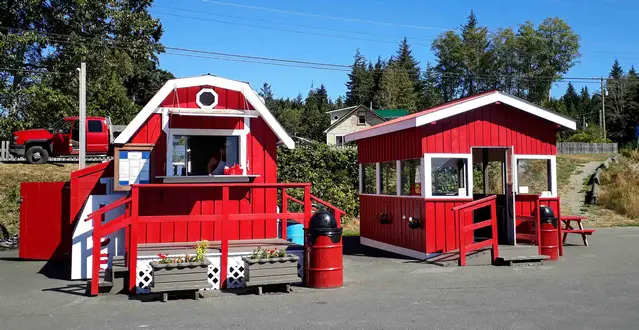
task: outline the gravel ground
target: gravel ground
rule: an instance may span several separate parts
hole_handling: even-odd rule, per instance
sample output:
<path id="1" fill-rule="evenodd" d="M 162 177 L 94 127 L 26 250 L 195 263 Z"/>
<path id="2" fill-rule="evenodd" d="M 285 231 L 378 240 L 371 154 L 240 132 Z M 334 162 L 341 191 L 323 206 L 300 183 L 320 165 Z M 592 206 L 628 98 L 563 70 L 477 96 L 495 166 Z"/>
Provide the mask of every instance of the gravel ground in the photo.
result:
<path id="1" fill-rule="evenodd" d="M 579 246 L 580 237 L 573 235 L 568 241 L 578 245 L 566 247 L 566 256 L 559 261 L 534 266 L 442 268 L 378 253 L 364 255 L 355 244 L 345 252 L 345 285 L 342 289 L 318 290 L 298 288 L 290 294 L 274 293 L 261 296 L 224 293 L 198 301 L 186 299 L 167 302 L 144 302 L 121 295 L 84 297 L 83 283 L 50 278 L 41 273 L 50 274 L 42 262 L 15 261 L 16 251 L 0 252 L 0 329 L 7 329 L 325 329 L 620 329 L 635 329 L 639 327 L 639 254 L 633 253 L 639 244 L 639 228 L 599 229 L 590 239 L 591 247 Z"/>
<path id="2" fill-rule="evenodd" d="M 583 166 L 572 174 L 567 185 L 563 187 L 559 193 L 561 200 L 561 204 L 562 213 L 576 215 L 584 215 L 583 207 L 585 202 L 586 192 L 584 189 L 584 183 L 587 178 L 590 177 L 601 164 L 599 161 L 585 163 Z"/>

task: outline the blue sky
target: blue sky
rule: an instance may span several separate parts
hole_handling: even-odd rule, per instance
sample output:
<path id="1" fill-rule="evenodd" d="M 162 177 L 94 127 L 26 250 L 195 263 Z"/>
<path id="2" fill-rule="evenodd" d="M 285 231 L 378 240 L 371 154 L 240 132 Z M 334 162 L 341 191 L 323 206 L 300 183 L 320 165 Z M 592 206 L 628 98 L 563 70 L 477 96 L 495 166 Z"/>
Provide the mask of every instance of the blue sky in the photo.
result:
<path id="1" fill-rule="evenodd" d="M 319 1 L 301 0 L 223 0 L 217 1 L 189 0 L 156 0 L 151 10 L 153 16 L 160 18 L 165 31 L 162 41 L 166 46 L 257 56 L 349 65 L 357 47 L 369 59 L 386 58 L 395 53 L 401 38 L 407 36 L 415 57 L 423 64 L 435 61 L 430 49 L 431 40 L 446 29 L 454 29 L 464 23 L 471 9 L 475 11 L 480 23 L 490 29 L 512 26 L 528 21 L 537 24 L 547 17 L 556 16 L 565 20 L 581 37 L 581 58 L 566 76 L 579 77 L 607 76 L 614 59 L 618 58 L 626 71 L 633 63 L 639 67 L 639 29 L 636 25 L 639 8 L 639 2 L 631 0 L 577 0 L 494 1 L 371 0 L 323 0 Z M 333 99 L 345 93 L 346 72 L 331 71 L 236 62 L 162 54 L 159 64 L 179 77 L 210 74 L 248 82 L 257 89 L 265 82 L 270 83 L 276 96 L 293 97 L 300 93 L 305 96 L 312 85 L 324 84 Z M 219 2 L 353 19 L 348 21 L 223 5 Z M 565 84 L 558 84 L 553 90 L 553 96 L 559 97 L 565 89 Z M 364 23 L 363 20 L 392 23 L 405 26 Z M 587 84 L 591 90 L 599 90 L 599 84 Z M 250 27 L 246 25 L 260 26 L 265 28 Z"/>

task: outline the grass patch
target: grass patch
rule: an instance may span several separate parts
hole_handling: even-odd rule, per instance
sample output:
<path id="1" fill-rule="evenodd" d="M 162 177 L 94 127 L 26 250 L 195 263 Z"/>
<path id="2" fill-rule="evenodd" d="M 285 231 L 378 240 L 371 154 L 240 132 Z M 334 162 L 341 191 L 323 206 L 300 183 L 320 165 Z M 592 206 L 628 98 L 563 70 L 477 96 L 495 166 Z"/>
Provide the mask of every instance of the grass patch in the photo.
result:
<path id="1" fill-rule="evenodd" d="M 20 182 L 39 182 L 68 181 L 70 176 L 70 172 L 77 169 L 77 164 L 55 165 L 51 164 L 37 165 L 15 164 L 0 164 L 0 224 L 4 225 L 12 235 L 18 232 L 19 228 L 20 201 Z"/>
<path id="2" fill-rule="evenodd" d="M 629 157 L 619 157 L 619 163 L 611 164 L 610 168 L 601 173 L 601 190 L 599 194 L 599 205 L 635 220 L 639 219 L 639 152 L 634 151 L 628 154 Z"/>
<path id="3" fill-rule="evenodd" d="M 357 218 L 352 218 L 347 220 L 346 220 L 343 225 L 343 236 L 360 236 L 360 220 Z"/>

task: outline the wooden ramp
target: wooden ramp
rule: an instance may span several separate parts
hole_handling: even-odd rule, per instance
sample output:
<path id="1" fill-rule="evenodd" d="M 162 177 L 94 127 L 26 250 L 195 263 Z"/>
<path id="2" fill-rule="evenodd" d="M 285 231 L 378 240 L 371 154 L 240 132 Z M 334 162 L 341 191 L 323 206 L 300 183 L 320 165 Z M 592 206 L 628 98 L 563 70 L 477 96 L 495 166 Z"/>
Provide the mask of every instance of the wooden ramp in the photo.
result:
<path id="1" fill-rule="evenodd" d="M 504 265 L 509 266 L 520 263 L 539 263 L 550 258 L 547 256 L 538 254 L 537 246 L 523 245 L 514 246 L 510 245 L 499 245 L 499 254 L 497 258 L 496 265 Z M 473 251 L 467 254 L 467 266 L 484 266 L 493 264 L 491 257 L 492 253 L 491 248 L 484 249 Z M 458 266 L 459 262 L 459 251 L 455 250 L 450 252 L 440 254 L 424 260 L 429 263 L 444 267 Z"/>

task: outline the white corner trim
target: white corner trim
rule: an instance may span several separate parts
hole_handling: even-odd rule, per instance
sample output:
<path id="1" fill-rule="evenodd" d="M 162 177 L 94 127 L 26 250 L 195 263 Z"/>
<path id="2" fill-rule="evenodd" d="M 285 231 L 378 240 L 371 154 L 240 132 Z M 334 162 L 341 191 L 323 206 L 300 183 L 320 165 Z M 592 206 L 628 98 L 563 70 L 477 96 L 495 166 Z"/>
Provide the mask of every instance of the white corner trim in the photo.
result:
<path id="1" fill-rule="evenodd" d="M 462 101 L 436 111 L 398 121 L 391 124 L 374 127 L 361 131 L 352 133 L 346 136 L 347 143 L 357 140 L 385 134 L 409 128 L 422 126 L 427 124 L 482 107 L 497 102 L 502 102 L 510 106 L 565 127 L 574 130 L 576 129 L 576 122 L 570 119 L 511 95 L 500 92 L 492 92 L 466 101 Z"/>
<path id="2" fill-rule="evenodd" d="M 401 196 L 401 162 L 402 161 L 398 160 L 396 162 L 396 194 L 397 196 Z"/>
<path id="3" fill-rule="evenodd" d="M 219 98 L 218 94 L 211 88 L 203 88 L 197 93 L 196 98 L 196 103 L 200 108 L 205 109 L 213 109 L 218 104 Z M 204 93 L 210 93 L 214 95 L 215 99 L 215 101 L 210 105 L 205 105 L 200 102 L 200 96 Z"/>
<path id="4" fill-rule="evenodd" d="M 363 192 L 364 181 L 363 172 L 363 164 L 361 163 L 359 163 L 359 193 L 362 194 Z"/>
<path id="5" fill-rule="evenodd" d="M 364 237 L 360 237 L 360 244 L 366 246 L 390 252 L 401 255 L 420 260 L 424 260 L 440 255 L 440 253 L 430 253 L 430 254 L 418 251 L 397 246 L 381 242 Z"/>
<path id="6" fill-rule="evenodd" d="M 381 171 L 380 173 L 381 166 L 379 162 L 374 164 L 376 164 L 376 194 L 379 195 L 381 194 Z"/>
<path id="7" fill-rule="evenodd" d="M 210 86 L 217 87 L 239 92 L 243 94 L 247 102 L 251 104 L 277 136 L 288 148 L 292 149 L 296 146 L 294 142 L 267 108 L 254 90 L 247 83 L 209 75 L 185 78 L 172 79 L 166 82 L 160 89 L 142 109 L 115 140 L 114 144 L 124 144 L 128 142 L 135 133 L 157 109 L 163 101 L 174 89 L 198 86 Z M 163 130 L 168 133 L 168 123 L 164 123 L 165 119 L 163 118 Z"/>

